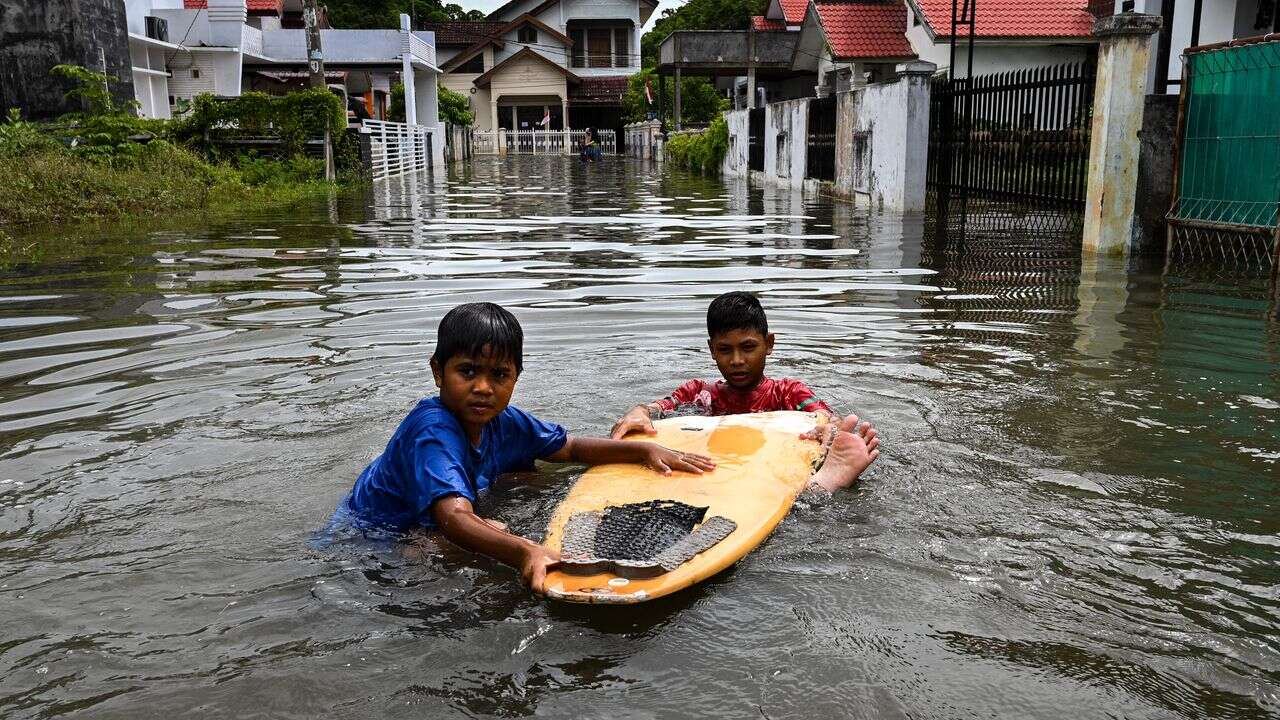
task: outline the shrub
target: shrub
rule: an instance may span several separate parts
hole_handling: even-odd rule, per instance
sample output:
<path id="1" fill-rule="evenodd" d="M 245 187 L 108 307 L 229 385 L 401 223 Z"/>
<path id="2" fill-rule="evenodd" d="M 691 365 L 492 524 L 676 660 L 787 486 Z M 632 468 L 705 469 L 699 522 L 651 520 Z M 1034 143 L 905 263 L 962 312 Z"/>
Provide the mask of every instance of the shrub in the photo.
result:
<path id="1" fill-rule="evenodd" d="M 474 118 L 473 114 L 470 110 L 468 98 L 464 95 L 453 91 L 442 85 L 438 85 L 439 118 L 451 125 L 464 127 L 472 125 Z"/>
<path id="2" fill-rule="evenodd" d="M 48 151 L 61 149 L 61 145 L 41 131 L 37 125 L 21 120 L 19 110 L 10 108 L 6 123 L 0 124 L 0 159 L 13 158 L 36 152 Z"/>
<path id="3" fill-rule="evenodd" d="M 665 146 L 668 159 L 684 169 L 706 174 L 717 175 L 720 171 L 721 165 L 728 148 L 728 136 L 727 123 L 722 115 L 713 119 L 708 129 L 700 134 L 673 134 Z"/>

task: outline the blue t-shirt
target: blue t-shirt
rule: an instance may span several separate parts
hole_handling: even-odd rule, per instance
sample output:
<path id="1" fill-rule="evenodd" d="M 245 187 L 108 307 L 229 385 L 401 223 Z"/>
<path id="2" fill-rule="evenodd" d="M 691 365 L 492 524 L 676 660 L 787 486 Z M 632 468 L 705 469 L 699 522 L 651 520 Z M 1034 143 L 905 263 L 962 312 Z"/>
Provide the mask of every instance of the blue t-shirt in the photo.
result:
<path id="1" fill-rule="evenodd" d="M 382 454 L 367 466 L 356 482 L 344 505 L 359 526 L 403 530 L 418 526 L 433 527 L 430 507 L 437 500 L 452 495 L 463 497 L 474 503 L 478 495 L 501 473 L 533 469 L 533 461 L 554 454 L 566 444 L 567 436 L 563 427 L 545 422 L 510 405 L 484 427 L 478 447 L 471 445 L 461 424 L 436 396 L 420 401 L 399 425 Z"/>

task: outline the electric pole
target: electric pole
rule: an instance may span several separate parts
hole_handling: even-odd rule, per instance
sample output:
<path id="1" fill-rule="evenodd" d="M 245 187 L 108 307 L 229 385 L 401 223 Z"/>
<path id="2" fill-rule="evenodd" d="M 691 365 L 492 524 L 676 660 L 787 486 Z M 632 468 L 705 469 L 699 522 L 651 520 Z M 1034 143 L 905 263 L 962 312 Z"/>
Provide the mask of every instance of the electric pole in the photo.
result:
<path id="1" fill-rule="evenodd" d="M 326 87 L 320 29 L 318 25 L 318 12 L 316 0 L 303 0 L 303 18 L 306 31 L 306 43 L 311 87 Z"/>
<path id="2" fill-rule="evenodd" d="M 317 5 L 316 0 L 303 0 L 303 18 L 306 31 L 306 39 L 310 88 L 327 89 Z M 324 150 L 325 180 L 332 180 L 336 177 L 332 149 L 330 120 L 326 117 L 324 140 Z M 344 117 L 347 109 L 344 102 L 342 109 Z"/>

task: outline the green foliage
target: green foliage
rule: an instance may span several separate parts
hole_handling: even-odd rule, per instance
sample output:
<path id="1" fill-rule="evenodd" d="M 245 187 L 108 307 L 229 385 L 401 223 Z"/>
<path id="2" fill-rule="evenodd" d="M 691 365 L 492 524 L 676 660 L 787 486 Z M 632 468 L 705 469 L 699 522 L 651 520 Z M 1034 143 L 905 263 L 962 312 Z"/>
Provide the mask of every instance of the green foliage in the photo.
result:
<path id="1" fill-rule="evenodd" d="M 406 115 L 405 108 L 405 91 L 403 83 L 396 82 L 392 87 L 390 102 L 388 110 L 387 119 L 394 122 L 405 122 Z"/>
<path id="2" fill-rule="evenodd" d="M 79 99 L 88 106 L 87 115 L 104 115 L 122 111 L 135 111 L 138 105 L 137 101 L 132 101 L 122 108 L 116 108 L 108 86 L 116 82 L 115 78 L 80 66 L 68 64 L 58 64 L 49 73 L 68 82 L 73 85 L 65 94 L 66 99 Z"/>
<path id="3" fill-rule="evenodd" d="M 276 187 L 314 182 L 323 179 L 324 165 L 322 160 L 299 156 L 281 160 L 251 156 L 243 156 L 238 161 L 237 168 L 240 172 L 241 179 L 246 185 Z"/>
<path id="4" fill-rule="evenodd" d="M 190 113 L 176 125 L 177 137 L 204 148 L 209 154 L 214 152 L 209 140 L 223 138 L 272 136 L 281 139 L 283 152 L 287 157 L 301 154 L 306 140 L 323 135 L 326 129 L 338 135 L 346 128 L 346 111 L 340 98 L 326 89 L 314 88 L 278 96 L 257 92 L 250 92 L 234 98 L 216 98 L 210 95 L 201 95 L 194 99 Z"/>
<path id="5" fill-rule="evenodd" d="M 715 175 L 719 174 L 722 162 L 728 148 L 729 139 L 726 121 L 722 115 L 714 119 L 707 130 L 699 134 L 672 134 L 664 147 L 668 160 L 685 169 L 705 174 Z"/>
<path id="6" fill-rule="evenodd" d="M 643 67 L 656 66 L 659 47 L 669 34 L 677 30 L 748 29 L 751 16 L 762 14 L 766 6 L 766 0 L 690 0 L 682 6 L 665 10 L 649 32 L 644 34 L 641 42 Z"/>
<path id="7" fill-rule="evenodd" d="M 687 77 L 682 79 L 682 121 L 690 123 L 706 123 L 729 108 L 729 101 L 705 78 Z M 646 69 L 629 77 L 628 87 L 623 97 L 623 112 L 624 122 L 634 122 L 647 119 L 647 112 L 658 112 L 658 94 L 660 90 L 658 78 L 652 69 Z M 667 77 L 662 79 L 666 100 L 663 119 L 669 122 L 673 119 L 674 78 Z M 645 81 L 653 77 L 654 104 L 649 106 L 645 97 Z"/>
<path id="8" fill-rule="evenodd" d="M 399 28 L 399 14 L 409 14 L 420 28 L 424 22 L 433 22 L 453 20 L 484 20 L 485 13 L 478 10 L 467 10 L 455 3 L 442 3 L 438 0 L 324 0 L 330 23 L 334 28 L 365 29 Z"/>
<path id="9" fill-rule="evenodd" d="M 36 124 L 22 121 L 19 111 L 15 108 L 10 110 L 5 124 L 0 124 L 0 160 L 19 157 L 31 153 L 61 149 L 61 145 L 40 130 Z"/>
<path id="10" fill-rule="evenodd" d="M 469 108 L 468 98 L 464 95 L 453 91 L 442 85 L 438 85 L 438 99 L 440 119 L 454 126 L 470 126 L 474 120 L 473 115 Z"/>

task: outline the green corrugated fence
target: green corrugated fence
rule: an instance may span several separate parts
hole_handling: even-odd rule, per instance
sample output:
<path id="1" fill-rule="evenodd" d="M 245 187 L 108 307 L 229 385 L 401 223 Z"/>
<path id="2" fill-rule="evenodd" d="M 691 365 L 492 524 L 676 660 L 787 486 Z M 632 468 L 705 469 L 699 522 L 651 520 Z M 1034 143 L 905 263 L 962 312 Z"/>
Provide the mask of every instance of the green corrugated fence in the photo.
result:
<path id="1" fill-rule="evenodd" d="M 1277 209 L 1280 204 L 1280 41 L 1269 41 L 1188 53 L 1188 78 L 1178 195 L 1169 219 L 1260 228 L 1274 228 L 1277 224 Z"/>

